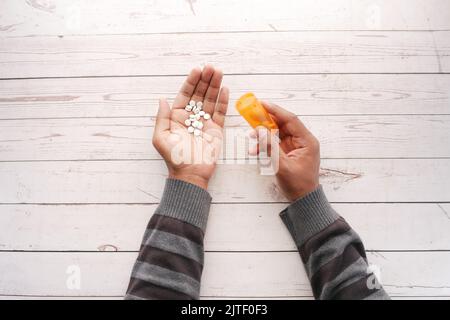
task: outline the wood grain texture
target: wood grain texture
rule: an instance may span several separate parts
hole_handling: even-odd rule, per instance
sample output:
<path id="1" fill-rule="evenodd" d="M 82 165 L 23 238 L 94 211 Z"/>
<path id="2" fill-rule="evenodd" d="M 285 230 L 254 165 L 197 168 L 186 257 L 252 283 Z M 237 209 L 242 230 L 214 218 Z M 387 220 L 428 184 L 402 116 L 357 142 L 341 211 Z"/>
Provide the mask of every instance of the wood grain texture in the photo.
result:
<path id="1" fill-rule="evenodd" d="M 0 39 L 0 70 L 1 78 L 54 77 L 89 76 L 170 75 L 181 75 L 187 73 L 189 66 L 201 65 L 208 62 L 224 69 L 229 74 L 306 73 L 428 73 L 448 71 L 447 67 L 439 62 L 439 56 L 449 55 L 450 31 L 441 31 L 439 38 L 430 32 L 344 32 L 331 31 L 327 32 L 292 32 L 246 33 L 155 34 L 139 35 L 93 36 L 47 37 L 43 39 L 34 37 Z M 201 42 L 201 46 L 191 45 Z"/>
<path id="2" fill-rule="evenodd" d="M 0 255 L 0 270 L 3 275 L 0 279 L 0 294 L 5 295 L 14 294 L 72 296 L 119 296 L 124 294 L 129 278 L 130 271 L 136 257 L 136 253 L 24 253 L 3 252 Z M 264 253 L 229 253 L 205 253 L 205 267 L 202 279 L 201 295 L 210 297 L 245 296 L 255 297 L 276 296 L 311 296 L 310 285 L 297 252 Z M 370 263 L 378 266 L 381 272 L 381 281 L 388 292 L 395 296 L 450 296 L 450 277 L 447 272 L 450 261 L 450 254 L 446 252 L 384 252 L 384 253 L 368 253 Z M 70 274 L 70 266 L 78 266 L 81 276 L 81 286 L 79 290 L 70 289 L 65 285 Z"/>
<path id="3" fill-rule="evenodd" d="M 157 205 L 0 205 L 0 224 L 4 228 L 0 236 L 0 250 L 53 251 L 138 251 L 145 228 Z M 362 237 L 366 250 L 450 250 L 450 203 L 426 204 L 372 204 L 333 204 L 334 207 Z M 212 204 L 205 241 L 205 250 L 210 251 L 281 251 L 296 250 L 295 245 L 278 215 L 288 205 L 284 204 Z"/>
<path id="4" fill-rule="evenodd" d="M 274 102 L 299 115 L 350 115 L 373 114 L 450 114 L 450 74 L 397 75 L 393 74 L 341 75 L 226 75 L 223 83 L 230 88 L 230 107 L 227 114 L 236 115 L 234 103 L 244 93 L 250 91 L 255 92 L 260 99 Z M 0 81 L 0 119 L 111 117 L 148 117 L 156 115 L 158 100 L 161 95 L 173 98 L 185 77 L 175 76 L 173 77 L 154 77 L 39 79 Z"/>
<path id="5" fill-rule="evenodd" d="M 28 163 L 18 162 L 5 162 L 0 164 L 0 203 L 159 203 L 166 175 L 165 164 L 161 161 L 149 161 L 37 162 Z M 380 159 L 376 160 L 354 159 L 322 160 L 321 169 L 321 181 L 331 202 L 445 202 L 450 200 L 450 180 L 444 179 L 450 175 L 450 159 Z M 274 177 L 260 175 L 256 165 L 246 164 L 219 164 L 215 176 L 210 183 L 209 190 L 215 202 L 276 202 L 285 201 L 274 182 Z"/>
<path id="6" fill-rule="evenodd" d="M 162 159 L 151 143 L 154 129 L 154 118 L 125 118 L 109 119 L 88 119 L 16 120 L 0 121 L 0 161 L 37 160 L 67 160 Z M 314 133 L 321 143 L 321 157 L 326 158 L 415 158 L 450 157 L 450 146 L 446 139 L 450 130 L 450 115 L 428 116 L 302 116 L 301 119 L 310 130 Z M 240 116 L 227 118 L 222 151 L 222 158 L 231 159 L 247 157 L 247 153 L 237 150 L 246 150 L 250 142 L 248 136 L 250 128 Z"/>
<path id="7" fill-rule="evenodd" d="M 440 43 L 440 49 L 438 49 L 443 51 L 441 52 L 447 52 L 450 48 L 450 43 L 448 39 L 445 34 L 438 32 L 434 33 L 433 32 L 433 36 L 435 43 Z M 439 54 L 436 56 L 440 59 L 438 60 L 439 66 L 440 73 L 441 72 L 448 72 L 449 69 L 450 71 L 450 54 L 446 53 L 444 54 Z"/>
<path id="8" fill-rule="evenodd" d="M 318 30 L 407 30 L 450 29 L 450 4 L 444 0 L 365 0 L 353 1 L 349 0 L 339 1 L 328 0 L 314 1 L 279 0 L 275 2 L 250 0 L 204 1 L 158 0 L 159 1 L 131 0 L 125 2 L 117 0 L 75 1 L 66 0 L 50 1 L 33 0 L 27 1 L 3 0 L 0 5 L 1 11 L 10 12 L 0 18 L 0 35 L 9 36 L 61 35 L 74 34 L 108 34 L 219 31 L 253 31 Z"/>

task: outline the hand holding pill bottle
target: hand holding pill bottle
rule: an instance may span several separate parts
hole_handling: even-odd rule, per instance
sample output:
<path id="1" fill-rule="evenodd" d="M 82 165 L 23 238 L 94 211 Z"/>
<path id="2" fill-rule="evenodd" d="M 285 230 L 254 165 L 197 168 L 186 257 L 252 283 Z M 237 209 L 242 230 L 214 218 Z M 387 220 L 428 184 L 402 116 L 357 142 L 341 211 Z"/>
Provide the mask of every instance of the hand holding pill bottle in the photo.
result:
<path id="1" fill-rule="evenodd" d="M 266 145 L 264 150 L 278 150 L 279 154 L 278 159 L 278 170 L 276 174 L 278 185 L 287 199 L 294 201 L 305 196 L 318 188 L 319 184 L 320 156 L 320 146 L 318 141 L 299 119 L 296 115 L 274 104 L 268 103 L 261 101 L 260 104 L 269 117 L 268 117 L 261 111 L 245 113 L 246 109 L 244 107 L 244 113 L 247 120 L 254 128 L 261 125 L 268 129 L 279 128 L 279 148 L 272 148 L 273 139 L 267 139 L 271 136 L 267 133 L 258 135 L 258 131 L 254 134 L 258 136 L 258 145 L 255 150 L 250 150 L 250 154 L 256 154 L 260 151 L 260 146 Z M 274 120 L 275 126 L 271 124 Z"/>

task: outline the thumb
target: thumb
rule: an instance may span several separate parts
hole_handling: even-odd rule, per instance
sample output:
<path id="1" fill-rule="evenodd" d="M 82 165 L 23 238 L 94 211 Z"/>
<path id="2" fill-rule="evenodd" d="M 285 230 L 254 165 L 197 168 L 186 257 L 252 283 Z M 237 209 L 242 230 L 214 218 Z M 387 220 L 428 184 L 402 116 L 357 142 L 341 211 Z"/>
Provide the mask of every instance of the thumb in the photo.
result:
<path id="1" fill-rule="evenodd" d="M 280 142 L 278 135 L 278 130 L 270 130 L 258 128 L 257 127 L 259 147 L 259 152 L 258 161 L 260 173 L 263 175 L 271 175 L 278 174 L 280 166 L 284 166 L 286 156 L 283 150 L 281 149 L 279 144 Z"/>
<path id="2" fill-rule="evenodd" d="M 158 112 L 156 118 L 155 130 L 155 134 L 161 134 L 162 132 L 170 129 L 170 118 L 171 110 L 166 98 L 162 97 L 159 101 L 159 107 Z"/>
<path id="3" fill-rule="evenodd" d="M 280 140 L 278 134 L 278 130 L 269 130 L 264 127 L 256 127 L 256 131 L 258 138 L 258 153 L 265 153 L 270 156 L 272 155 L 272 152 L 277 154 L 281 158 L 286 156 L 284 152 L 280 146 Z"/>

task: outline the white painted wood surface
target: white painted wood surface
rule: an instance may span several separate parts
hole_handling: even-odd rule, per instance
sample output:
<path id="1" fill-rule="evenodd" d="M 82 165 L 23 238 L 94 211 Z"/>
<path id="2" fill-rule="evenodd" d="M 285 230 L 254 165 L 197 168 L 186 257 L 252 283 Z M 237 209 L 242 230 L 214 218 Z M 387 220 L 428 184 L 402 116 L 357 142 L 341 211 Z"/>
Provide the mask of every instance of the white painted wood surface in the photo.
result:
<path id="1" fill-rule="evenodd" d="M 0 284 L 5 295 L 18 294 L 64 296 L 62 295 L 101 296 L 117 296 L 122 294 L 126 288 L 131 267 L 138 253 L 123 253 L 113 252 L 95 253 L 85 252 L 81 253 L 29 252 L 25 253 L 3 252 L 0 256 L 0 263 L 5 267 L 4 276 Z M 311 297 L 311 291 L 309 283 L 297 252 L 225 252 L 207 252 L 205 256 L 205 265 L 202 281 L 201 295 L 205 297 L 247 296 L 258 297 L 301 296 Z M 382 283 L 388 292 L 396 296 L 450 296 L 450 278 L 447 267 L 450 262 L 450 254 L 446 252 L 384 252 L 367 254 L 370 261 L 379 267 L 382 273 Z M 73 266 L 78 266 L 81 277 L 80 289 L 71 289 L 66 286 L 67 272 Z M 28 283 L 26 287 L 20 286 L 24 281 Z"/>
<path id="2" fill-rule="evenodd" d="M 1 206 L 0 225 L 6 226 L 0 236 L 0 250 L 53 251 L 138 251 L 146 225 L 157 205 L 122 205 L 5 205 Z M 333 205 L 362 237 L 366 249 L 371 251 L 402 250 L 450 250 L 450 203 L 382 203 L 346 204 L 338 203 Z M 295 245 L 278 216 L 287 205 L 283 204 L 212 204 L 205 242 L 205 251 L 295 251 Z"/>
<path id="3" fill-rule="evenodd" d="M 150 142 L 154 128 L 154 118 L 112 118 L 104 119 L 90 118 L 88 119 L 45 119 L 0 121 L 1 144 L 0 149 L 0 161 L 16 160 L 73 160 L 162 159 Z M 440 115 L 412 116 L 408 115 L 344 116 L 302 116 L 301 119 L 321 142 L 321 154 L 323 158 L 419 158 L 450 157 L 450 145 L 447 140 L 450 130 L 450 115 Z M 240 116 L 233 116 L 227 118 L 225 138 L 222 158 L 231 159 L 246 157 L 246 153 L 228 151 L 235 145 L 242 149 L 249 143 L 248 134 L 248 126 Z"/>
<path id="4" fill-rule="evenodd" d="M 273 2 L 253 0 L 203 1 L 165 0 L 128 0 L 126 6 L 119 0 L 74 1 L 68 0 L 45 1 L 41 0 L 18 1 L 14 0 L 3 0 L 0 5 L 0 10 L 10 12 L 0 18 L 0 31 L 7 36 L 59 35 L 76 34 L 125 34 L 148 33 L 190 32 L 257 31 L 318 30 L 448 30 L 450 26 L 450 14 L 447 0 L 392 0 L 388 3 L 384 0 L 320 0 L 286 0 Z"/>
<path id="5" fill-rule="evenodd" d="M 123 294 L 145 225 L 160 199 L 167 170 L 150 143 L 158 97 L 165 95 L 172 99 L 186 72 L 193 66 L 212 61 L 226 72 L 225 83 L 231 90 L 231 105 L 227 125 L 235 132 L 245 125 L 232 106 L 237 97 L 250 90 L 263 99 L 271 100 L 295 112 L 322 142 L 321 181 L 331 202 L 363 238 L 370 262 L 381 268 L 382 282 L 394 299 L 450 299 L 450 147 L 448 140 L 450 125 L 450 2 L 446 0 L 306 0 L 254 1 L 110 0 L 86 1 L 52 0 L 0 1 L 0 299 L 59 298 L 119 299 Z M 214 200 L 206 237 L 206 263 L 201 294 L 203 298 L 268 298 L 311 299 L 310 288 L 295 247 L 277 214 L 287 205 L 270 177 L 260 177 L 255 165 L 237 164 L 228 153 L 209 188 Z M 71 290 L 66 286 L 68 266 L 81 267 L 82 283 L 80 290 Z"/>
<path id="6" fill-rule="evenodd" d="M 13 204 L 22 203 L 158 203 L 162 194 L 167 170 L 162 160 L 154 161 L 119 161 L 5 162 L 0 164 L 0 180 L 3 184 L 0 202 Z M 441 178 L 450 176 L 450 159 L 328 159 L 321 162 L 321 181 L 330 201 L 337 202 L 448 202 L 450 194 L 450 180 Z M 215 203 L 252 202 L 260 202 L 265 203 L 285 201 L 274 181 L 273 177 L 260 175 L 256 165 L 248 164 L 225 164 L 218 164 L 215 175 L 209 184 L 209 191 Z"/>
<path id="7" fill-rule="evenodd" d="M 325 75 L 227 75 L 223 82 L 229 87 L 232 102 L 247 91 L 253 91 L 262 99 L 276 102 L 299 115 L 337 115 L 402 114 L 406 115 L 437 114 L 450 114 L 450 74 L 438 74 L 421 75 L 413 74 L 348 74 Z M 20 119 L 108 117 L 148 117 L 156 115 L 158 99 L 162 94 L 173 98 L 184 78 L 179 76 L 169 77 L 151 77 L 50 79 L 37 79 L 3 81 L 0 86 L 0 119 Z M 229 115 L 238 115 L 232 104 L 228 111 Z"/>
<path id="8" fill-rule="evenodd" d="M 97 76 L 178 75 L 187 73 L 190 67 L 208 62 L 221 66 L 228 74 L 308 73 L 425 73 L 448 72 L 450 68 L 447 59 L 439 59 L 450 54 L 450 31 L 439 31 L 437 36 L 430 32 L 372 31 L 325 31 L 319 32 L 221 33 L 193 33 L 98 36 L 45 37 L 5 38 L 0 39 L 0 61 L 0 73 L 2 78 Z"/>

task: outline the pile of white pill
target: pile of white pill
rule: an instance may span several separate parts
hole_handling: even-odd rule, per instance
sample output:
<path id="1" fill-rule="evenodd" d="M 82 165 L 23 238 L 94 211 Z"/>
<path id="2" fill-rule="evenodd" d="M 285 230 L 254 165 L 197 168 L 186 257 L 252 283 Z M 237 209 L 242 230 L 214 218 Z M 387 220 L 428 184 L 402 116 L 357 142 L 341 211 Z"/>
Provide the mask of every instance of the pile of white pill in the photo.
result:
<path id="1" fill-rule="evenodd" d="M 202 116 L 204 120 L 207 120 L 211 118 L 210 114 L 206 113 L 202 110 L 203 105 L 202 101 L 196 102 L 192 99 L 187 106 L 186 104 L 185 110 L 194 113 L 189 115 L 189 118 L 185 120 L 185 124 L 189 133 L 193 133 L 196 137 L 201 135 L 201 131 L 204 125 L 201 120 Z"/>

